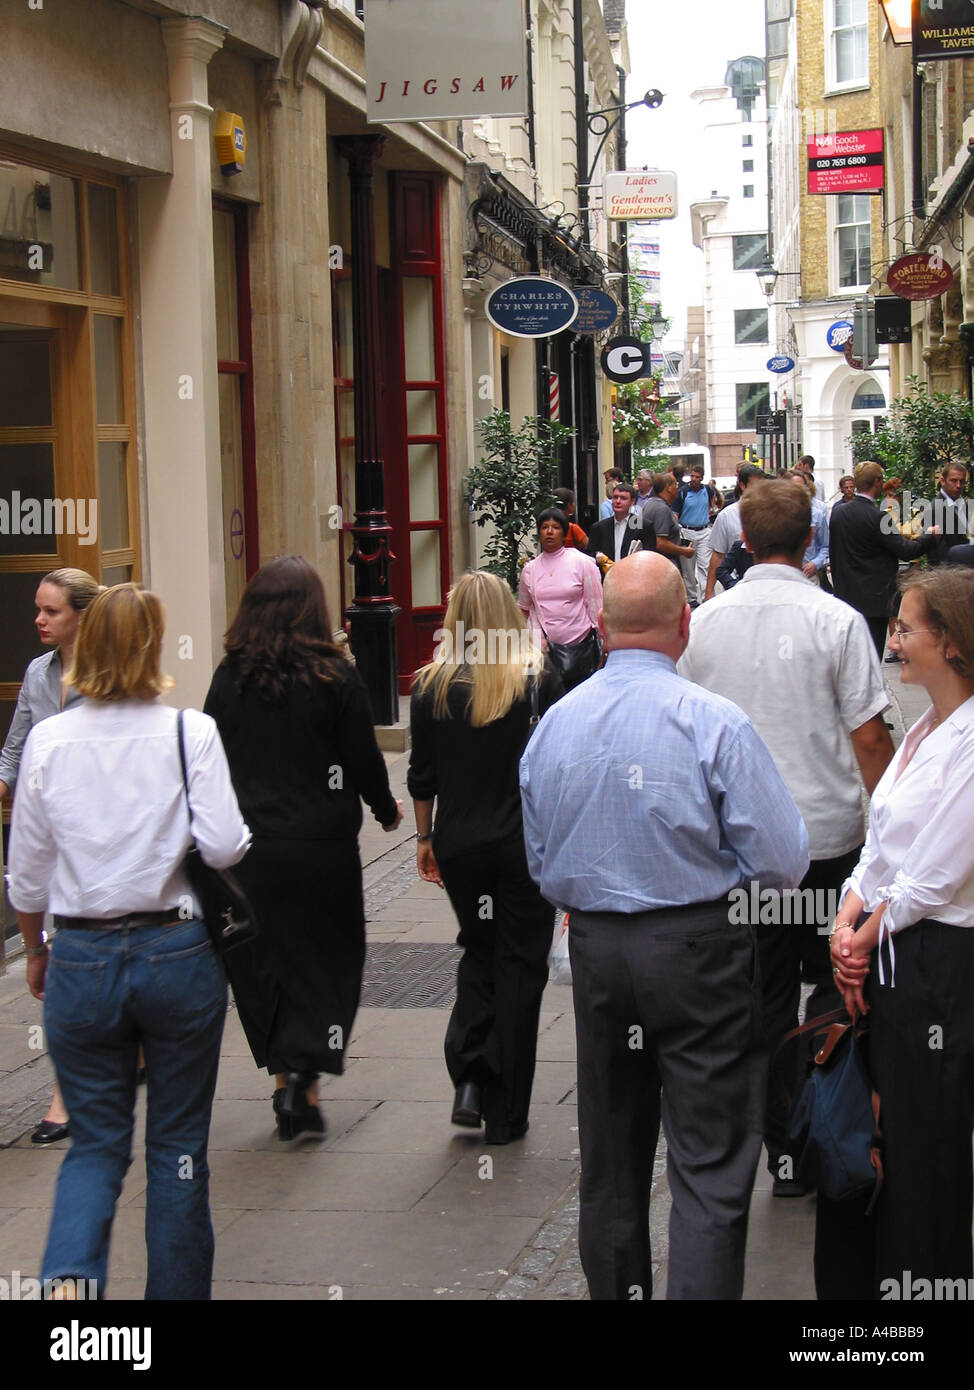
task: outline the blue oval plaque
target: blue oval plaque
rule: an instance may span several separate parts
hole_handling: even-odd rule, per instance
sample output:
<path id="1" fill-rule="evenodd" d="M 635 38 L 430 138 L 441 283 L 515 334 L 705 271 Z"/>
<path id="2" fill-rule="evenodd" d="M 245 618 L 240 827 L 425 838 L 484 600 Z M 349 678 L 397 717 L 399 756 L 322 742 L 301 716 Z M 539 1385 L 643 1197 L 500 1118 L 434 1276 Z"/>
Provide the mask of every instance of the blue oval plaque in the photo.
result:
<path id="1" fill-rule="evenodd" d="M 854 329 L 853 323 L 847 320 L 841 320 L 833 323 L 827 331 L 826 337 L 828 346 L 836 352 L 844 352 L 845 344 L 853 337 Z"/>
<path id="2" fill-rule="evenodd" d="M 499 329 L 514 336 L 529 338 L 546 337 L 560 332 L 571 324 L 578 312 L 578 302 L 570 289 L 544 276 L 514 278 L 495 288 L 485 302 L 486 317 Z"/>
<path id="3" fill-rule="evenodd" d="M 795 366 L 795 361 L 787 355 L 777 355 L 770 358 L 766 365 L 768 370 L 775 373 L 786 373 L 791 371 Z"/>
<path id="4" fill-rule="evenodd" d="M 582 333 L 593 333 L 605 330 L 612 326 L 618 317 L 619 307 L 615 300 L 608 294 L 594 287 L 582 286 L 574 289 L 579 306 L 577 315 L 570 326 L 574 331 Z"/>

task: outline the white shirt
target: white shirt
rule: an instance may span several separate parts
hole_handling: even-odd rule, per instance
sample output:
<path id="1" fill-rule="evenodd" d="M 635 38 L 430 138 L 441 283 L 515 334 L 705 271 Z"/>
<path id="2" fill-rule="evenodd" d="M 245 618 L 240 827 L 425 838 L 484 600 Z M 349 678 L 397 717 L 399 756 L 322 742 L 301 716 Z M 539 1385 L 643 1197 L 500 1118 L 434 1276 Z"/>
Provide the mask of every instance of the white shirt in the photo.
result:
<path id="1" fill-rule="evenodd" d="M 695 610 L 692 618 L 688 646 L 678 665 L 679 673 L 736 703 L 753 721 L 805 821 L 812 861 L 838 857 L 862 843 L 864 834 L 860 777 L 849 735 L 890 704 L 877 655 L 864 618 L 847 604 L 827 594 L 791 565 L 761 563 L 754 565 L 734 588 Z"/>
<path id="2" fill-rule="evenodd" d="M 974 927 L 974 799 L 971 789 L 974 772 L 974 696 L 937 727 L 932 706 L 912 728 L 875 789 L 872 799 L 868 834 L 860 860 L 842 891 L 854 890 L 869 913 L 886 900 L 888 904 L 880 923 L 879 943 L 926 917 L 961 927 Z M 896 969 L 892 938 L 889 944 L 891 965 Z M 885 982 L 880 948 L 880 982 Z"/>
<path id="3" fill-rule="evenodd" d="M 614 520 L 614 554 L 612 558 L 617 562 L 622 558 L 622 548 L 627 532 L 631 529 L 637 529 L 641 519 L 639 513 L 631 511 L 625 518 Z M 632 554 L 642 549 L 641 540 L 637 540 L 631 545 L 628 554 Z"/>
<path id="4" fill-rule="evenodd" d="M 181 866 L 191 840 L 190 819 L 182 779 L 177 737 L 177 711 L 157 701 L 84 702 L 35 726 L 25 743 L 15 799 L 9 851 L 10 902 L 23 913 L 49 910 L 57 915 L 103 918 L 179 907 L 188 899 L 198 916 L 198 906 Z M 216 724 L 210 717 L 190 708 L 184 715 L 187 773 L 192 803 L 192 832 L 204 860 L 213 867 L 226 867 L 241 860 L 252 839 L 240 813 Z"/>
<path id="5" fill-rule="evenodd" d="M 713 523 L 710 534 L 711 551 L 726 555 L 735 541 L 741 539 L 740 506 L 739 501 L 724 507 L 718 514 Z"/>

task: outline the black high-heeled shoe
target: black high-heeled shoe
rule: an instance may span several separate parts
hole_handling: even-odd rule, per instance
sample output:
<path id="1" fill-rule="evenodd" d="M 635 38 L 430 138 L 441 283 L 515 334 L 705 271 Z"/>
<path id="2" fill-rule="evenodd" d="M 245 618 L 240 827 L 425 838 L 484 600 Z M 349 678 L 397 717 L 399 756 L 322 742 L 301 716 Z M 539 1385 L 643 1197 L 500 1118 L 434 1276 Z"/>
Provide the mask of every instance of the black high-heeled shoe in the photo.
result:
<path id="1" fill-rule="evenodd" d="M 451 1123 L 464 1127 L 479 1128 L 481 1124 L 483 1108 L 483 1096 L 482 1087 L 474 1081 L 461 1082 L 456 1088 L 454 1105 L 451 1116 Z"/>
<path id="2" fill-rule="evenodd" d="M 279 1108 L 281 1114 L 297 1117 L 302 1116 L 308 1104 L 306 1093 L 310 1085 L 318 1079 L 320 1073 L 314 1072 L 294 1072 L 286 1073 L 285 1084 Z"/>

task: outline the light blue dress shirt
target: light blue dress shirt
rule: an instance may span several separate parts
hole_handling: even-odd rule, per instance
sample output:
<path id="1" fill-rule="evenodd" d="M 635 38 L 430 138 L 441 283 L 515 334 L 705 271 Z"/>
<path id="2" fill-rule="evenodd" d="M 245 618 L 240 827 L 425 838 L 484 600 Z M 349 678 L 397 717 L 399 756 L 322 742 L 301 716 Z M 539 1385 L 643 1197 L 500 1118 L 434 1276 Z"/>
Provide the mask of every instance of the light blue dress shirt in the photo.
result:
<path id="1" fill-rule="evenodd" d="M 813 563 L 820 570 L 829 564 L 829 515 L 824 503 L 816 499 L 811 499 L 813 536 L 812 543 L 805 553 L 803 563 Z"/>
<path id="2" fill-rule="evenodd" d="M 62 666 L 60 649 L 56 648 L 32 660 L 26 670 L 13 717 L 0 756 L 0 778 L 12 792 L 17 779 L 23 747 L 28 734 L 34 725 L 62 711 L 61 696 Z M 83 698 L 73 687 L 69 687 L 63 708 L 68 709 Z"/>
<path id="3" fill-rule="evenodd" d="M 607 519 L 612 517 L 613 513 L 611 499 L 604 499 L 600 508 L 599 519 Z"/>
<path id="4" fill-rule="evenodd" d="M 520 781 L 528 866 L 543 895 L 556 905 L 575 910 L 627 914 L 718 899 L 753 878 L 763 890 L 797 887 L 809 866 L 808 841 L 803 820 L 754 726 L 736 705 L 680 677 L 671 658 L 655 651 L 612 651 L 605 666 L 550 709 L 539 724 L 520 762 Z"/>

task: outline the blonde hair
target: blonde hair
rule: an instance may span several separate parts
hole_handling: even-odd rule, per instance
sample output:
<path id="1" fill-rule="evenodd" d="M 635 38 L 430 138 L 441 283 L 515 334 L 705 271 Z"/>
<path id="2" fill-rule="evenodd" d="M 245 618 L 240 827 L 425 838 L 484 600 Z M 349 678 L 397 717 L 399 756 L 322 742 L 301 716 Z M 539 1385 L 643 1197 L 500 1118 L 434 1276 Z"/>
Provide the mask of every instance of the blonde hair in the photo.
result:
<path id="1" fill-rule="evenodd" d="M 465 574 L 450 591 L 439 645 L 432 661 L 416 673 L 415 692 L 432 691 L 434 719 L 449 719 L 448 699 L 451 686 L 458 681 L 470 686 L 467 710 L 471 727 L 483 727 L 505 716 L 517 700 L 524 698 L 530 678 L 537 678 L 544 668 L 543 654 L 533 645 L 522 614 L 508 586 L 496 576 L 482 571 Z"/>
<path id="2" fill-rule="evenodd" d="M 69 682 L 85 697 L 101 701 L 154 698 L 173 685 L 172 680 L 161 672 L 160 660 L 165 621 L 163 605 L 157 596 L 132 583 L 125 583 L 105 590 L 90 604 L 79 630 Z"/>
<path id="3" fill-rule="evenodd" d="M 89 573 L 77 568 L 65 567 L 48 573 L 41 579 L 40 584 L 48 583 L 60 588 L 64 593 L 73 611 L 83 612 L 100 593 L 106 592 L 105 586 L 99 584 Z"/>

